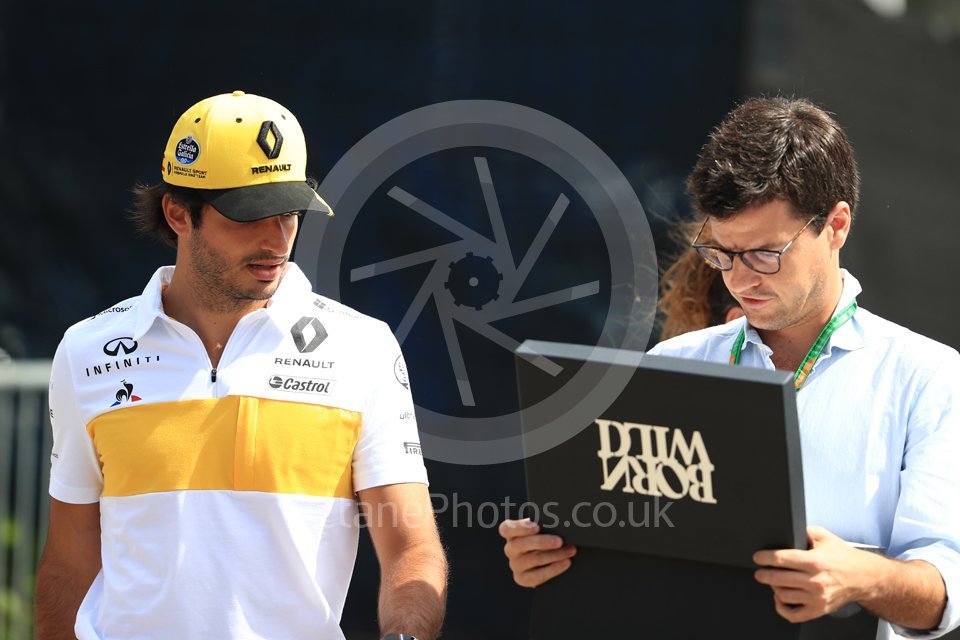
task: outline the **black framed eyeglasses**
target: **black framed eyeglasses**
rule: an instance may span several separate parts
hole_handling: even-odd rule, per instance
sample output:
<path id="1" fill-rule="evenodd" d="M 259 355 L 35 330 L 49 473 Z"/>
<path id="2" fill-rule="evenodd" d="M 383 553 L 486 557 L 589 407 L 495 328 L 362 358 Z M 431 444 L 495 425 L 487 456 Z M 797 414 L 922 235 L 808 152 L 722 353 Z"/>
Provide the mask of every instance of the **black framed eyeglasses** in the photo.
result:
<path id="1" fill-rule="evenodd" d="M 699 238 L 709 220 L 705 220 L 691 245 L 710 266 L 722 271 L 728 271 L 732 269 L 735 256 L 739 256 L 745 266 L 761 274 L 770 275 L 779 272 L 781 268 L 781 257 L 819 215 L 814 215 L 781 250 L 754 249 L 738 252 L 730 251 L 714 245 L 698 244 Z"/>

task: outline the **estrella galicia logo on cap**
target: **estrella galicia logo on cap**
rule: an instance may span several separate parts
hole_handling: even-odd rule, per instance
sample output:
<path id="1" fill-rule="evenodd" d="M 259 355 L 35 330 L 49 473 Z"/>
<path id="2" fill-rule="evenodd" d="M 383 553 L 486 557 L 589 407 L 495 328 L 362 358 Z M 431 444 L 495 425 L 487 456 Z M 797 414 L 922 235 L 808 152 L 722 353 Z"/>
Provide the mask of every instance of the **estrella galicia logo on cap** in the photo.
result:
<path id="1" fill-rule="evenodd" d="M 196 161 L 200 154 L 200 149 L 199 145 L 192 135 L 189 135 L 177 142 L 175 153 L 175 158 L 180 164 L 189 165 Z"/>

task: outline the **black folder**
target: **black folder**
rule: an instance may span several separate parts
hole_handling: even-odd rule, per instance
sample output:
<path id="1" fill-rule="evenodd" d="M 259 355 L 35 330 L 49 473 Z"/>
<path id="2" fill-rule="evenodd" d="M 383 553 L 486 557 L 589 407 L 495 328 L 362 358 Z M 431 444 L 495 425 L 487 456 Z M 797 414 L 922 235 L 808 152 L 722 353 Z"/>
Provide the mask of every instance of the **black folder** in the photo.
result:
<path id="1" fill-rule="evenodd" d="M 766 638 L 874 638 L 878 621 L 865 613 L 795 626 L 776 615 L 771 589 L 754 581 L 752 554 L 759 549 L 807 548 L 799 429 L 792 376 L 787 373 L 577 345 L 527 341 L 516 352 L 523 430 L 529 509 L 545 531 L 555 533 L 579 548 L 570 571 L 536 589 L 530 629 L 532 638 L 617 637 L 681 638 L 719 637 Z M 586 414 L 574 411 L 547 419 L 537 407 L 556 394 L 610 399 Z M 530 363 L 542 357 L 560 366 L 558 375 Z M 544 437 L 558 434 L 559 443 L 544 451 Z M 584 380 L 614 388 L 587 389 Z"/>

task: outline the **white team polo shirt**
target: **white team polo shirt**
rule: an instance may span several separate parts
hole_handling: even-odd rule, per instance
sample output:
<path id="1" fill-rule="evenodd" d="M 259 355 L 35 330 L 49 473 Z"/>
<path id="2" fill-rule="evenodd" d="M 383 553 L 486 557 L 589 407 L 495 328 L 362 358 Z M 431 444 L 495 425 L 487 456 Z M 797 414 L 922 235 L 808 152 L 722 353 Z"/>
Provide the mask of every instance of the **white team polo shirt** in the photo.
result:
<path id="1" fill-rule="evenodd" d="M 356 555 L 358 535 L 356 492 L 370 487 L 407 482 L 427 483 L 412 400 L 401 350 L 387 325 L 312 292 L 310 282 L 292 263 L 268 306 L 244 316 L 237 324 L 215 370 L 197 334 L 163 312 L 160 293 L 173 274 L 173 267 L 159 268 L 142 293 L 68 329 L 57 351 L 51 379 L 50 402 L 54 435 L 50 496 L 68 503 L 100 503 L 103 567 L 81 605 L 76 627 L 79 640 L 201 638 L 343 638 L 339 622 Z"/>

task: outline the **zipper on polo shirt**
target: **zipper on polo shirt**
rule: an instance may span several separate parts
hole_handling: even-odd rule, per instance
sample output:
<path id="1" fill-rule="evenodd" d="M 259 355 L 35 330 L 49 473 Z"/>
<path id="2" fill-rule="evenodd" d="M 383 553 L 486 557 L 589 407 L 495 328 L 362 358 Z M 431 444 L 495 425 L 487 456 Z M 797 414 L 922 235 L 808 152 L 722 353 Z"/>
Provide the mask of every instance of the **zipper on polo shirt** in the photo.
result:
<path id="1" fill-rule="evenodd" d="M 238 333 L 247 329 L 245 325 L 256 321 L 259 309 L 240 319 L 225 344 L 218 366 L 214 366 L 201 339 L 190 327 L 168 316 L 169 320 L 174 324 L 177 331 L 192 341 L 199 347 L 199 351 L 203 353 L 203 357 L 206 361 L 209 372 L 209 392 L 211 397 L 219 397 L 217 391 L 219 370 L 229 365 L 230 359 L 231 347 L 237 340 Z"/>
<path id="2" fill-rule="evenodd" d="M 202 357 L 206 362 L 206 368 L 210 371 L 208 392 L 210 396 L 214 398 L 218 397 L 217 390 L 217 375 L 218 367 L 213 366 L 212 362 L 201 339 L 190 327 L 170 317 L 170 319 L 176 331 L 195 344 L 198 352 L 203 354 Z M 220 365 L 224 364 L 224 358 L 221 356 Z M 230 341 L 228 338 L 228 345 Z"/>

